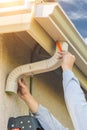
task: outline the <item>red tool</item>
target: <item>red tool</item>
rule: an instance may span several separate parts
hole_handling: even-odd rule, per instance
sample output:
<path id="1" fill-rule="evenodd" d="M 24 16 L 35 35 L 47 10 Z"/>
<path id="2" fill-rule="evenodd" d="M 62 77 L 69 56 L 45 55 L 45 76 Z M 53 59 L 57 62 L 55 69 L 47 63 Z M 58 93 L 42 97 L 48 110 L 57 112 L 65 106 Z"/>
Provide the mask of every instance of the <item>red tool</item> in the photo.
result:
<path id="1" fill-rule="evenodd" d="M 56 44 L 60 52 L 61 50 L 62 52 L 62 47 L 60 43 L 60 42 L 57 41 Z"/>

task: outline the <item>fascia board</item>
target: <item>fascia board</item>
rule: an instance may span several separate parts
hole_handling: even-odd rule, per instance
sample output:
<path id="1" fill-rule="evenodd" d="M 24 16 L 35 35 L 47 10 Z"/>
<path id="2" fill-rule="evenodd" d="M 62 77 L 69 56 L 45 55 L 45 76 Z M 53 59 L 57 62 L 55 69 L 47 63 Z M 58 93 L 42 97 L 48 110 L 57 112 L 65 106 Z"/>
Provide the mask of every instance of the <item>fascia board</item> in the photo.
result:
<path id="1" fill-rule="evenodd" d="M 0 11 L 0 33 L 7 33 L 12 32 L 23 31 L 28 30 L 29 26 L 29 24 L 32 18 L 32 14 L 34 9 L 34 1 L 30 2 L 29 1 L 25 1 L 25 3 L 23 2 L 24 4 L 21 6 L 11 7 L 5 8 L 1 8 Z M 20 1 L 22 0 L 18 0 Z"/>
<path id="2" fill-rule="evenodd" d="M 7 11 L 0 11 L 0 17 L 12 16 L 15 15 L 22 14 L 26 14 L 31 12 L 31 10 L 29 9 L 23 8 L 25 9 L 21 8 L 22 9 L 18 8 L 16 9 L 12 11 L 13 10 L 9 11 L 11 10 Z"/>
<path id="3" fill-rule="evenodd" d="M 27 30 L 29 27 L 29 23 L 31 18 L 31 14 L 29 13 L 25 14 L 21 14 L 10 16 L 0 17 L 0 33 L 12 32 L 21 31 Z"/>
<path id="4" fill-rule="evenodd" d="M 24 31 L 28 29 L 29 28 L 29 24 L 25 24 L 27 23 L 23 24 L 19 24 L 11 25 L 4 26 L 0 26 L 0 34 L 5 33 L 10 33 L 15 32 Z"/>
<path id="5" fill-rule="evenodd" d="M 23 14 L 15 15 L 10 16 L 0 17 L 0 26 L 2 26 L 14 24 L 18 24 L 29 23 L 30 19 L 30 15 L 31 16 L 28 12 L 27 14 Z"/>
<path id="6" fill-rule="evenodd" d="M 86 53 L 87 47 L 84 42 L 84 41 L 81 36 L 72 23 L 66 15 L 62 9 L 59 4 L 53 4 L 53 8 L 51 4 L 51 6 L 52 10 L 48 10 L 50 9 L 50 5 L 45 3 L 46 4 L 40 4 L 36 6 L 35 17 L 35 18 L 40 25 L 44 28 L 55 41 L 57 40 L 62 41 L 67 41 L 69 44 L 71 49 L 69 49 L 73 51 L 77 58 L 76 63 L 76 64 L 85 75 L 87 76 L 87 68 L 86 70 L 87 64 L 87 57 Z M 46 12 L 47 10 L 47 14 L 43 12 Z M 37 12 L 42 11 L 39 13 Z M 48 9 L 47 7 L 48 5 Z"/>
<path id="7" fill-rule="evenodd" d="M 15 0 L 13 1 L 9 1 L 11 2 L 7 1 L 3 2 L 5 1 L 0 1 L 0 8 L 6 8 L 7 6 L 10 7 L 21 5 L 23 5 L 25 1 L 26 0 Z"/>

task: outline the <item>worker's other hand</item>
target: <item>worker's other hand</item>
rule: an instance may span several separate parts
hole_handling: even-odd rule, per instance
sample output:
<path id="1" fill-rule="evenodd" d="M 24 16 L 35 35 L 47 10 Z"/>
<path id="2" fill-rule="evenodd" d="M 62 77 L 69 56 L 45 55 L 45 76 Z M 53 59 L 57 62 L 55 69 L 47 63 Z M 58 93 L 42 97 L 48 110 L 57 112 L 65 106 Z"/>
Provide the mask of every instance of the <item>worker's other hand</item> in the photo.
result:
<path id="1" fill-rule="evenodd" d="M 27 96 L 30 94 L 29 91 L 29 90 L 26 84 L 25 83 L 24 79 L 19 79 L 18 82 L 18 88 L 17 92 L 20 98 L 23 98 L 21 99 L 26 100 Z"/>
<path id="2" fill-rule="evenodd" d="M 61 66 L 63 71 L 66 70 L 72 70 L 75 60 L 75 56 L 73 55 L 69 52 L 62 52 L 63 54 L 63 61 Z"/>

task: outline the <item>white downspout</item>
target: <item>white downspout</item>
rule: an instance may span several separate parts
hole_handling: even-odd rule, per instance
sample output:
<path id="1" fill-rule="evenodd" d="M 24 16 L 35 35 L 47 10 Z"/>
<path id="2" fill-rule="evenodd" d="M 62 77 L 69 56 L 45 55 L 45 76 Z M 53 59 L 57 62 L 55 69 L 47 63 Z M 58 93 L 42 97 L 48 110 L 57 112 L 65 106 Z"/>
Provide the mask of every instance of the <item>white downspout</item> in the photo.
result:
<path id="1" fill-rule="evenodd" d="M 60 67 L 62 60 L 63 59 L 58 59 L 59 55 L 59 50 L 56 44 L 56 49 L 55 53 L 51 58 L 37 62 L 23 65 L 20 66 L 15 68 L 9 75 L 7 79 L 6 86 L 6 90 L 4 91 L 9 92 L 17 93 L 17 85 L 18 87 L 17 82 L 17 81 L 19 77 L 27 75 L 31 76 L 33 75 L 42 73 L 51 71 L 57 69 L 59 67 Z M 63 50 L 67 51 L 68 49 L 68 45 L 65 41 L 62 45 L 61 43 L 62 49 Z"/>

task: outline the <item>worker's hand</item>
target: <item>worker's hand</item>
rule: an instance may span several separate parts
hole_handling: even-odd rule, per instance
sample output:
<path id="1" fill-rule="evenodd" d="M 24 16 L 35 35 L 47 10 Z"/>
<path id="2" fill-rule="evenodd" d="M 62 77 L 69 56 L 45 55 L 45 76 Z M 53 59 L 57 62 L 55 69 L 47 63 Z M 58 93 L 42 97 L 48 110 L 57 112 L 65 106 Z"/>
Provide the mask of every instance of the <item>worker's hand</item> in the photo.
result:
<path id="1" fill-rule="evenodd" d="M 75 60 L 75 56 L 73 55 L 69 52 L 62 52 L 63 56 L 63 61 L 61 66 L 63 71 L 66 70 L 72 70 Z"/>
<path id="2" fill-rule="evenodd" d="M 18 82 L 18 92 L 17 90 L 19 97 L 20 95 L 20 98 L 24 100 L 24 101 L 28 106 L 32 113 L 36 113 L 38 111 L 39 105 L 37 101 L 36 102 L 36 98 L 35 100 L 32 95 L 30 93 L 26 84 L 25 85 L 25 81 L 23 79 L 19 79 Z"/>
<path id="3" fill-rule="evenodd" d="M 29 90 L 26 84 L 25 83 L 24 79 L 19 79 L 18 82 L 18 88 L 17 92 L 20 98 L 24 99 L 22 100 L 26 100 L 26 99 L 29 95 L 29 93 L 30 95 Z"/>

